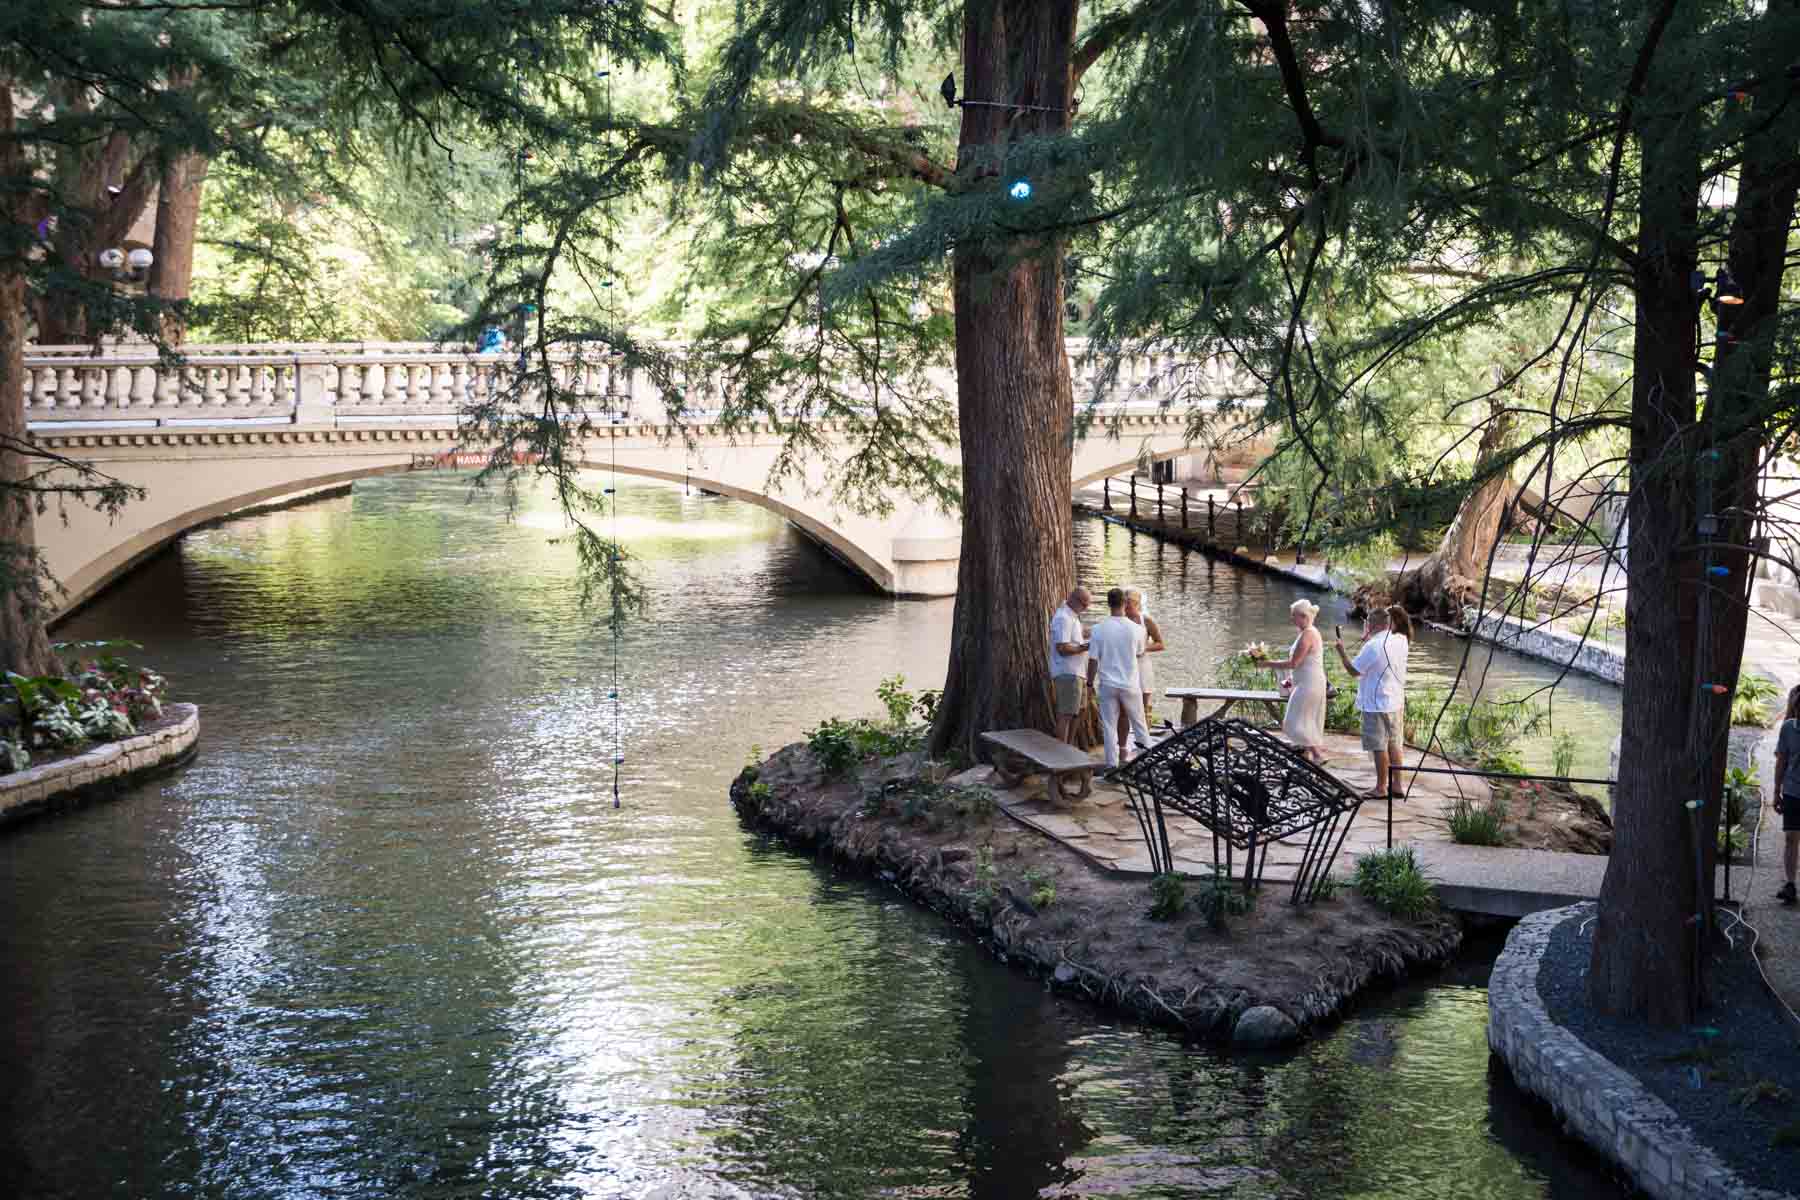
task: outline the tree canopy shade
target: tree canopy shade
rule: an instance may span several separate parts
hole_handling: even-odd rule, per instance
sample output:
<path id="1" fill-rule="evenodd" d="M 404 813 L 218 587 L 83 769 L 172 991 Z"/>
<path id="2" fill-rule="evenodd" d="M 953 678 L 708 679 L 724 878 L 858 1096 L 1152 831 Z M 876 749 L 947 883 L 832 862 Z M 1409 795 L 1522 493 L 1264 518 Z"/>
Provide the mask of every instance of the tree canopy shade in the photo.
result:
<path id="1" fill-rule="evenodd" d="M 962 586 L 938 746 L 962 745 L 979 724 L 1042 724 L 1042 700 L 1023 694 L 1042 614 L 1070 578 L 1060 453 L 1070 392 L 1058 347 L 1065 251 L 1074 247 L 1099 279 L 1093 329 L 1102 339 L 1231 357 L 1262 380 L 1267 418 L 1279 426 L 1302 524 L 1361 508 L 1400 521 L 1420 502 L 1446 520 L 1455 497 L 1504 467 L 1551 497 L 1578 471 L 1629 484 L 1629 621 L 1635 653 L 1628 669 L 1617 826 L 1591 979 L 1601 1005 L 1671 1023 L 1692 1017 L 1707 924 L 1728 702 L 1700 685 L 1736 679 L 1752 546 L 1763 513 L 1754 484 L 1758 462 L 1792 437 L 1793 310 L 1783 287 L 1796 181 L 1800 23 L 1792 0 L 1751 8 L 1722 3 L 1328 5 L 1249 0 L 1237 4 L 773 3 L 750 6 L 696 117 L 700 161 L 720 177 L 770 113 L 777 81 L 846 60 L 858 32 L 878 39 L 892 61 L 926 28 L 960 43 L 961 122 L 954 159 L 868 117 L 839 142 L 853 165 L 827 177 L 840 193 L 908 180 L 917 207 L 825 288 L 842 296 L 892 285 L 952 256 L 965 528 Z M 1498 348 L 1460 373 L 1478 382 L 1438 402 L 1463 433 L 1401 422 L 1418 367 L 1485 330 Z M 1745 303 L 1708 310 L 1699 285 L 1725 266 Z M 813 103 L 782 126 L 801 144 L 824 106 Z M 835 211 L 814 178 L 812 212 Z M 1098 64 L 1108 86 L 1080 86 Z"/>
<path id="2" fill-rule="evenodd" d="M 7 668 L 35 674 L 50 667 L 33 522 L 53 500 L 76 499 L 116 506 L 128 491 L 73 464 L 43 460 L 25 437 L 20 353 L 29 325 L 46 337 L 91 336 L 128 327 L 162 342 L 181 335 L 202 182 L 211 164 L 278 194 L 353 193 L 353 173 L 368 164 L 371 139 L 383 145 L 390 163 L 407 154 L 445 154 L 460 139 L 514 148 L 535 142 L 578 147 L 605 135 L 596 61 L 635 64 L 678 61 L 663 24 L 639 6 L 592 0 L 554 0 L 515 7 L 464 0 L 353 4 L 306 0 L 49 0 L 0 10 L 0 476 L 1 655 Z M 153 194 L 162 201 L 147 295 L 120 284 L 99 252 L 118 246 Z"/>

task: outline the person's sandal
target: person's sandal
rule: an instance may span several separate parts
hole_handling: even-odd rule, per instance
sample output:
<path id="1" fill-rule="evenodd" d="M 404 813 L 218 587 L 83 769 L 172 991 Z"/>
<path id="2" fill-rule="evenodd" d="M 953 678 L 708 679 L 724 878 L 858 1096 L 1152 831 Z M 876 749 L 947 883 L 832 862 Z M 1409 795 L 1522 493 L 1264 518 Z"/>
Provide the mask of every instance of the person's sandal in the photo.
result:
<path id="1" fill-rule="evenodd" d="M 1794 905 L 1800 898 L 1800 893 L 1797 893 L 1795 883 L 1788 881 L 1776 894 L 1776 898 L 1785 905 Z"/>

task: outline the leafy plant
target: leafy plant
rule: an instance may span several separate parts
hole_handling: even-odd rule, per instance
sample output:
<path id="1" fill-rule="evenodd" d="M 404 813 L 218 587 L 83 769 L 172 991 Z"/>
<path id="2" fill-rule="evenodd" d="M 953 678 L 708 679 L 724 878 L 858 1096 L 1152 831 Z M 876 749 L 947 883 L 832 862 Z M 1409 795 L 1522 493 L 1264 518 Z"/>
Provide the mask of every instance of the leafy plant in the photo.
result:
<path id="1" fill-rule="evenodd" d="M 1760 791 L 1755 773 L 1742 767 L 1732 767 L 1727 770 L 1723 788 L 1721 817 L 1718 834 L 1718 850 L 1721 855 L 1737 856 L 1747 848 L 1748 840 L 1743 824 L 1750 804 Z"/>
<path id="2" fill-rule="evenodd" d="M 1776 682 L 1761 675 L 1745 673 L 1740 675 L 1733 693 L 1731 712 L 1731 723 L 1735 725 L 1763 727 L 1768 725 L 1771 717 L 1769 702 L 1780 696 L 1780 688 Z"/>
<path id="3" fill-rule="evenodd" d="M 1359 893 L 1384 911 L 1403 919 L 1416 920 L 1437 911 L 1438 902 L 1430 881 L 1425 877 L 1411 848 L 1376 851 L 1357 857 L 1352 885 Z"/>
<path id="4" fill-rule="evenodd" d="M 809 749 L 827 775 L 836 776 L 844 774 L 863 757 L 859 746 L 854 722 L 830 717 L 806 734 Z"/>
<path id="5" fill-rule="evenodd" d="M 976 905 L 986 911 L 991 911 L 998 898 L 998 874 L 994 861 L 991 845 L 983 845 L 976 850 L 975 867 L 976 886 L 973 894 Z"/>
<path id="6" fill-rule="evenodd" d="M 1572 733 L 1564 732 L 1556 735 L 1552 745 L 1553 774 L 1566 778 L 1572 772 L 1579 747 L 1579 741 Z"/>
<path id="7" fill-rule="evenodd" d="M 29 751 L 20 738 L 11 736 L 0 737 L 0 759 L 5 762 L 7 771 L 14 772 L 24 770 L 30 765 L 31 759 Z"/>
<path id="8" fill-rule="evenodd" d="M 1152 903 L 1147 915 L 1154 920 L 1165 921 L 1174 919 L 1181 911 L 1185 902 L 1185 888 L 1180 874 L 1169 872 L 1156 875 L 1150 882 Z"/>
<path id="9" fill-rule="evenodd" d="M 888 713 L 890 727 L 904 727 L 915 710 L 915 698 L 905 688 L 905 678 L 902 673 L 881 680 L 876 689 L 876 695 Z"/>
<path id="10" fill-rule="evenodd" d="M 1021 874 L 1021 880 L 1029 891 L 1031 904 L 1040 910 L 1046 908 L 1055 902 L 1057 891 L 1047 871 L 1040 867 L 1026 868 Z"/>
<path id="11" fill-rule="evenodd" d="M 1446 806 L 1445 816 L 1453 840 L 1461 845 L 1498 846 L 1505 844 L 1503 829 L 1507 813 L 1503 802 L 1496 796 L 1485 803 L 1477 804 L 1466 797 L 1459 797 Z"/>
<path id="12" fill-rule="evenodd" d="M 1200 879 L 1195 893 L 1190 902 L 1214 930 L 1224 930 L 1229 917 L 1248 913 L 1253 905 L 1253 896 L 1245 892 L 1240 882 L 1234 881 L 1219 868 L 1214 866 L 1211 874 Z"/>

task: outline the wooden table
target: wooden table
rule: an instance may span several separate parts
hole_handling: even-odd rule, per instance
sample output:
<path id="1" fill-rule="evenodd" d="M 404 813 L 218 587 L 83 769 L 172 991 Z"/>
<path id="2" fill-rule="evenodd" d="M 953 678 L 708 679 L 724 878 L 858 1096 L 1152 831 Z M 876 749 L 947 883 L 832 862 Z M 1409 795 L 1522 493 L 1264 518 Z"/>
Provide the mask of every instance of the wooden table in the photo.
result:
<path id="1" fill-rule="evenodd" d="M 1045 797 L 1047 803 L 1054 803 L 1059 794 L 1066 799 L 1080 799 L 1092 794 L 1091 779 L 1096 765 L 1088 754 L 1035 729 L 984 731 L 980 737 L 995 748 L 994 763 L 996 772 L 1005 786 L 1016 787 L 1028 774 L 1041 773 L 1045 775 Z M 1077 789 L 1070 792 L 1071 781 Z"/>
<path id="2" fill-rule="evenodd" d="M 1276 690 L 1245 690 L 1218 688 L 1172 688 L 1165 691 L 1166 697 L 1182 700 L 1181 724 L 1184 728 L 1199 722 L 1199 705 L 1201 701 L 1220 701 L 1220 706 L 1210 716 L 1215 719 L 1223 716 L 1235 705 L 1241 703 L 1262 703 L 1278 724 L 1283 719 L 1286 694 Z"/>

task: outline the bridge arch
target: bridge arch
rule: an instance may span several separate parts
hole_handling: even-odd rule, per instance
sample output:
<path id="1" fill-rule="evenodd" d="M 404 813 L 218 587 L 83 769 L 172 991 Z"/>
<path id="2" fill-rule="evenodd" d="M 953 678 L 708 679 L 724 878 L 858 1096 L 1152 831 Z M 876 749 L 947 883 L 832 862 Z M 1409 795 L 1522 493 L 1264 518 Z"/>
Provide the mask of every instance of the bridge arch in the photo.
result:
<path id="1" fill-rule="evenodd" d="M 158 517 L 107 546 L 103 552 L 60 579 L 64 593 L 52 619 L 64 618 L 185 534 L 250 510 L 297 502 L 353 484 L 358 479 L 409 471 L 409 464 L 398 463 L 335 471 L 255 488 Z M 151 503 L 148 494 L 144 500 L 130 502 L 126 508 Z"/>
<path id="2" fill-rule="evenodd" d="M 857 572 L 880 590 L 892 593 L 895 589 L 895 573 L 845 534 L 810 514 L 766 493 L 686 470 L 680 472 L 583 458 L 578 463 L 584 470 L 616 472 L 621 475 L 634 476 L 690 485 L 768 510 L 790 522 L 806 536 Z"/>

